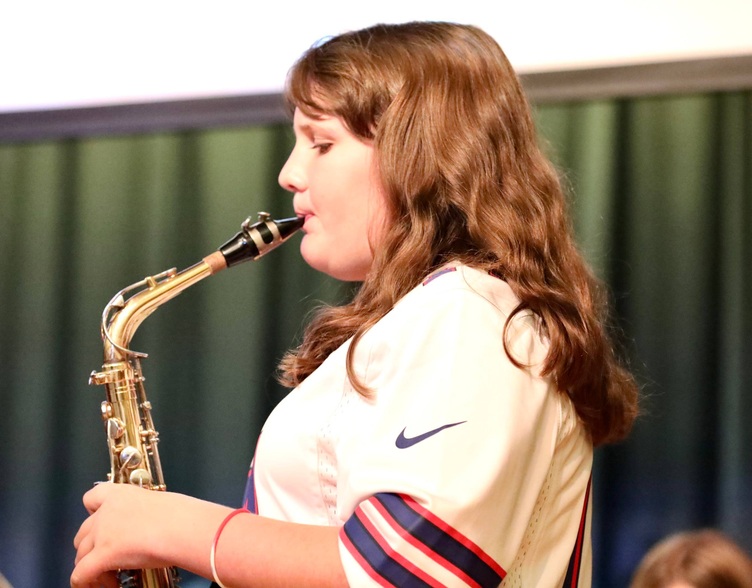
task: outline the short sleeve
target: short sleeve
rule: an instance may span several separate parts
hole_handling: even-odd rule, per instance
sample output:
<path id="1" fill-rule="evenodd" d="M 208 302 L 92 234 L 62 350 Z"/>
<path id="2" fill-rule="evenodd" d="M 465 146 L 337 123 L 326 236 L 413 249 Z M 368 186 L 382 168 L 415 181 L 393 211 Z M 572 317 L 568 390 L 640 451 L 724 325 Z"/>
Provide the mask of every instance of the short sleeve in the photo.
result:
<path id="1" fill-rule="evenodd" d="M 340 533 L 340 554 L 352 586 L 382 585 L 405 586 L 498 586 L 519 550 L 540 495 L 551 473 L 552 458 L 560 432 L 560 400 L 550 381 L 537 373 L 547 351 L 531 315 L 516 316 L 508 333 L 509 349 L 523 368 L 512 363 L 504 349 L 504 324 L 515 302 L 506 284 L 495 278 L 488 292 L 468 285 L 460 276 L 439 279 L 412 293 L 365 336 L 356 352 L 356 365 L 373 394 L 371 398 L 353 397 L 342 436 L 347 440 L 339 452 L 338 509 L 348 515 Z"/>

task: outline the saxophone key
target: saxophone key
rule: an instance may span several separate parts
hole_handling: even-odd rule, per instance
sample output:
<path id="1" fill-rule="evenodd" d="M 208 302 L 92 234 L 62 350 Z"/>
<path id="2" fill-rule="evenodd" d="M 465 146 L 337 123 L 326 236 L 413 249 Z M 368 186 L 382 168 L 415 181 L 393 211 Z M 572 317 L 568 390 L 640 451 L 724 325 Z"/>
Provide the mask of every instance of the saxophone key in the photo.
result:
<path id="1" fill-rule="evenodd" d="M 119 455 L 119 459 L 121 467 L 121 471 L 127 469 L 135 468 L 143 463 L 143 457 L 141 452 L 136 448 L 132 446 L 126 446 L 121 451 Z"/>
<path id="2" fill-rule="evenodd" d="M 112 418 L 114 414 L 114 410 L 112 404 L 108 401 L 103 401 L 100 407 L 102 419 L 106 421 L 110 418 Z"/>
<path id="3" fill-rule="evenodd" d="M 131 484 L 139 486 L 143 488 L 148 488 L 151 486 L 152 480 L 151 476 L 147 470 L 142 468 L 139 468 L 132 471 L 129 476 L 129 481 Z"/>
<path id="4" fill-rule="evenodd" d="M 124 435 L 125 431 L 125 426 L 123 422 L 116 418 L 111 417 L 106 420 L 106 433 L 108 440 L 115 441 L 119 439 Z"/>

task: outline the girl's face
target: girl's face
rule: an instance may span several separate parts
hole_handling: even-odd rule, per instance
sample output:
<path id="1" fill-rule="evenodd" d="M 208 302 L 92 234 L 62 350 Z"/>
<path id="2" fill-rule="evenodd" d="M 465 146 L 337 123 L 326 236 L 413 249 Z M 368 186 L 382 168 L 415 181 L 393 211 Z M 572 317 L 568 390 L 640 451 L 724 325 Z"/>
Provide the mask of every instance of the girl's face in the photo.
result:
<path id="1" fill-rule="evenodd" d="M 382 190 L 373 165 L 374 156 L 372 144 L 364 142 L 352 134 L 337 117 L 325 115 L 313 119 L 296 108 L 293 125 L 296 143 L 279 176 L 279 182 L 282 187 L 294 193 L 293 205 L 297 215 L 305 217 L 301 254 L 310 266 L 335 278 L 345 281 L 363 281 L 370 268 L 373 258 L 371 243 L 376 248 L 383 230 L 386 217 L 386 206 Z"/>

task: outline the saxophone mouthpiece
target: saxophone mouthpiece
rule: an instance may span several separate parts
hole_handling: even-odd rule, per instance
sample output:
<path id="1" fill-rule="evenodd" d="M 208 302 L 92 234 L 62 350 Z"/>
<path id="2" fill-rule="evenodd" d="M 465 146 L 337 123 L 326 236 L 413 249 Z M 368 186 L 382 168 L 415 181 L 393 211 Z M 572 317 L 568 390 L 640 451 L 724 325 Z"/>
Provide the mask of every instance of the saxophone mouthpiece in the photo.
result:
<path id="1" fill-rule="evenodd" d="M 274 221 L 273 221 L 276 225 L 283 241 L 302 228 L 305 221 L 305 217 L 299 216 L 301 217 L 295 217 Z"/>
<path id="2" fill-rule="evenodd" d="M 219 248 L 217 252 L 204 259 L 211 267 L 213 273 L 249 260 L 255 260 L 283 243 L 304 225 L 304 217 L 296 217 L 278 220 L 271 219 L 268 213 L 260 212 L 258 221 L 252 224 L 251 216 L 242 223 L 240 232 Z"/>

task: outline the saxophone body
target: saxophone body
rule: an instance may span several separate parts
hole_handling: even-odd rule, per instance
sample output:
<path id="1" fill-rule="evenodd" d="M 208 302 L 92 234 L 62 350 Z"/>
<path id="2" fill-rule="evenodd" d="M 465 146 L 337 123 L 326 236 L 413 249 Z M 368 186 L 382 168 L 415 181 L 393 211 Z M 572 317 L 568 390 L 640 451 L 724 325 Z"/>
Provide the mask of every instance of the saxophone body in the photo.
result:
<path id="1" fill-rule="evenodd" d="M 302 217 L 274 221 L 265 213 L 259 213 L 259 221 L 252 225 L 250 217 L 243 223 L 239 233 L 224 245 L 195 265 L 180 272 L 173 269 L 146 278 L 118 292 L 108 304 L 103 312 L 101 330 L 104 349 L 104 363 L 100 371 L 91 372 L 89 384 L 105 386 L 106 398 L 101 405 L 101 416 L 104 422 L 110 461 L 110 471 L 107 476 L 109 483 L 133 484 L 150 490 L 162 491 L 166 490 L 158 449 L 159 436 L 151 416 L 152 408 L 145 392 L 141 361 L 146 354 L 129 349 L 131 340 L 140 324 L 160 306 L 203 279 L 224 269 L 248 260 L 255 260 L 284 242 L 303 225 Z M 176 588 L 179 584 L 176 568 L 121 570 L 117 572 L 120 588 Z"/>

